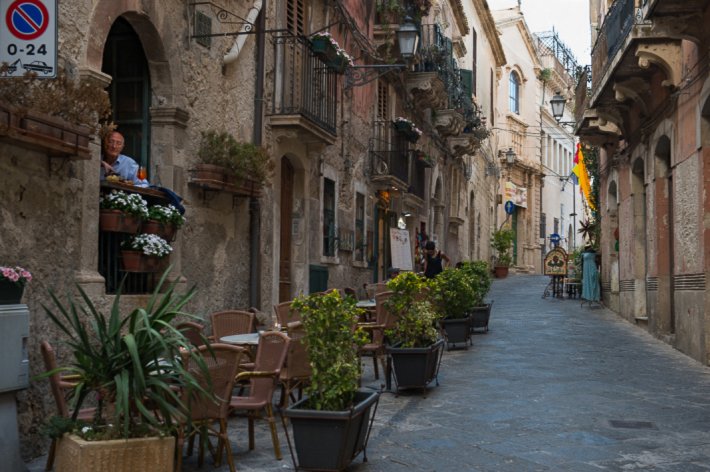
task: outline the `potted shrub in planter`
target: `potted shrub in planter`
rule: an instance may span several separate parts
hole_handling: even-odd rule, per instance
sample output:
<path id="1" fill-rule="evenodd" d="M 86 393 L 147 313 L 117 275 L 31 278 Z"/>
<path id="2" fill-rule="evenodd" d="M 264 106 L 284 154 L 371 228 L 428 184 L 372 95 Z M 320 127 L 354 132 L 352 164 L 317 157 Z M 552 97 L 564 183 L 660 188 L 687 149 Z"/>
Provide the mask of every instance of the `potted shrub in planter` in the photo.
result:
<path id="1" fill-rule="evenodd" d="M 440 323 L 448 344 L 464 343 L 466 348 L 470 339 L 470 323 L 469 312 L 475 297 L 472 277 L 470 273 L 462 270 L 451 268 L 447 268 L 430 281 L 431 297 L 436 308 L 443 316 Z"/>
<path id="2" fill-rule="evenodd" d="M 461 266 L 460 270 L 468 273 L 474 290 L 474 295 L 469 310 L 472 334 L 476 329 L 482 329 L 487 333 L 492 305 L 492 303 L 486 303 L 485 298 L 490 290 L 492 279 L 490 265 L 485 261 L 476 261 L 472 262 L 464 262 Z"/>
<path id="3" fill-rule="evenodd" d="M 492 247 L 496 252 L 495 267 L 494 265 L 495 275 L 498 278 L 505 278 L 508 274 L 508 270 L 512 263 L 512 256 L 510 252 L 511 250 L 515 235 L 512 229 L 503 229 L 501 228 L 493 233 L 491 241 Z"/>
<path id="4" fill-rule="evenodd" d="M 36 73 L 30 72 L 21 77 L 3 77 L 3 86 L 0 90 L 0 137 L 22 146 L 41 150 L 52 156 L 74 157 L 82 159 L 90 158 L 89 142 L 97 129 L 99 121 L 110 116 L 111 107 L 107 92 L 99 85 L 82 80 L 73 80 L 61 71 L 56 78 L 36 80 Z M 8 74 L 10 66 L 6 64 L 0 64 L 0 76 Z"/>
<path id="5" fill-rule="evenodd" d="M 130 238 L 122 243 L 121 260 L 122 258 L 122 270 L 126 272 L 155 272 L 161 269 L 164 263 L 173 249 L 165 240 L 154 234 L 139 234 Z"/>
<path id="6" fill-rule="evenodd" d="M 14 267 L 0 266 L 0 305 L 15 304 L 20 304 L 26 283 L 32 280 L 32 276 L 30 272 L 23 268 L 18 266 Z"/>
<path id="7" fill-rule="evenodd" d="M 163 206 L 161 205 L 153 205 L 148 208 L 148 214 L 147 219 L 142 226 L 142 232 L 148 234 L 155 234 L 159 236 L 163 239 L 169 242 L 174 240 L 177 230 L 184 224 L 185 220 L 184 216 L 172 205 Z"/>
<path id="8" fill-rule="evenodd" d="M 193 183 L 204 185 L 212 189 L 229 191 L 250 196 L 258 196 L 261 188 L 266 182 L 270 176 L 274 166 L 266 151 L 263 147 L 237 141 L 232 135 L 226 132 L 208 131 L 203 132 L 198 151 L 198 161 L 191 171 Z"/>
<path id="9" fill-rule="evenodd" d="M 402 117 L 398 117 L 394 120 L 393 125 L 396 131 L 402 134 L 408 141 L 412 143 L 416 143 L 422 135 L 422 131 L 410 120 L 406 118 Z"/>
<path id="10" fill-rule="evenodd" d="M 441 316 L 436 311 L 428 299 L 427 280 L 411 272 L 405 272 L 388 282 L 387 287 L 394 292 L 385 305 L 390 314 L 394 318 L 393 327 L 385 330 L 388 354 L 397 389 L 404 388 L 416 388 L 425 389 L 433 379 L 438 386 L 437 374 L 445 341 L 439 337 L 438 323 Z"/>
<path id="11" fill-rule="evenodd" d="M 148 209 L 147 202 L 138 194 L 128 194 L 125 192 L 113 189 L 110 193 L 102 195 L 99 202 L 100 206 L 100 213 L 99 228 L 101 231 L 114 232 L 120 232 L 133 234 L 137 233 L 142 221 L 148 217 Z"/>
<path id="12" fill-rule="evenodd" d="M 363 331 L 354 329 L 361 313 L 352 297 L 341 298 L 337 290 L 324 294 L 313 294 L 295 299 L 291 308 L 300 313 L 305 333 L 304 340 L 312 370 L 310 383 L 306 390 L 307 397 L 286 409 L 284 413 L 292 425 L 297 461 L 294 456 L 294 465 L 297 470 L 344 470 L 359 453 L 363 451 L 363 460 L 367 461 L 366 448 L 379 398 L 379 392 L 358 390 L 360 369 L 357 347 L 366 341 Z"/>
<path id="13" fill-rule="evenodd" d="M 180 388 L 188 388 L 208 396 L 192 373 L 183 368 L 180 355 L 190 356 L 190 363 L 199 366 L 199 375 L 208 375 L 204 360 L 191 347 L 189 342 L 180 331 L 170 325 L 177 316 L 193 316 L 181 311 L 195 293 L 193 288 L 183 295 L 176 294 L 174 283 L 161 294 L 166 276 L 163 277 L 146 305 L 122 315 L 120 289 L 107 315 L 101 312 L 79 286 L 80 303 L 71 296 L 65 304 L 50 290 L 53 306 L 43 306 L 45 314 L 65 334 L 65 342 L 73 354 L 70 365 L 42 374 L 48 376 L 60 371 L 72 375 L 76 385 L 71 391 L 71 405 L 77 413 L 89 395 L 96 395 L 96 413 L 92 421 L 87 423 L 55 417 L 50 421 L 49 432 L 57 440 L 55 470 L 90 471 L 124 471 L 139 458 L 141 470 L 173 472 L 175 439 L 171 434 L 180 423 L 188 420 L 187 410 L 178 393 Z"/>

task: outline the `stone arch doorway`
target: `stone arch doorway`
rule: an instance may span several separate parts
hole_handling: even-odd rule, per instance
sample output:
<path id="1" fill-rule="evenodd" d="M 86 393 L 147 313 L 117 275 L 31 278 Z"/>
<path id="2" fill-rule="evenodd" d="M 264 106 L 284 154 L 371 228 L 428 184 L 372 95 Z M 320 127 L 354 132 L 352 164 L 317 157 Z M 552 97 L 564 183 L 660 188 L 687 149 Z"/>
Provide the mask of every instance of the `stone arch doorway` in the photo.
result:
<path id="1" fill-rule="evenodd" d="M 150 73 L 145 53 L 138 34 L 125 18 L 119 16 L 113 24 L 107 37 L 103 53 L 102 72 L 112 77 L 108 90 L 112 108 L 112 119 L 118 126 L 117 130 L 123 134 L 125 141 L 123 153 L 131 157 L 150 171 L 150 126 L 151 84 Z"/>
<path id="2" fill-rule="evenodd" d="M 656 329 L 663 333 L 675 333 L 674 293 L 673 280 L 674 253 L 673 234 L 673 184 L 671 150 L 671 140 L 665 135 L 658 140 L 654 152 L 654 202 L 656 251 L 655 249 L 656 265 L 656 287 L 647 287 L 648 289 L 655 288 L 657 297 L 654 309 L 656 315 L 653 323 L 657 323 Z"/>
<path id="3" fill-rule="evenodd" d="M 633 162 L 631 170 L 631 180 L 633 223 L 632 266 L 631 277 L 633 281 L 633 297 L 632 313 L 635 318 L 646 318 L 646 303 L 645 290 L 647 266 L 647 230 L 646 221 L 647 213 L 645 179 L 645 161 L 639 157 Z"/>

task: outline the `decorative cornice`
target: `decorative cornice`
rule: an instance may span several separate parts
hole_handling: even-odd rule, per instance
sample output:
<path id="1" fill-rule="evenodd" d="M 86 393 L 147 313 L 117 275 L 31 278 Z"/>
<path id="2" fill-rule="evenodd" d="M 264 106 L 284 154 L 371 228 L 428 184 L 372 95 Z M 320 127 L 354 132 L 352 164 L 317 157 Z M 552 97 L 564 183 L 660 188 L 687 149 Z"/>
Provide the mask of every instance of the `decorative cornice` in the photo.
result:
<path id="1" fill-rule="evenodd" d="M 497 67 L 501 67 L 507 63 L 502 44 L 496 28 L 496 24 L 486 0 L 473 0 L 473 4 L 480 20 L 486 37 L 491 47 L 495 60 L 495 64 Z"/>
<path id="2" fill-rule="evenodd" d="M 187 123 L 189 119 L 189 114 L 186 110 L 176 107 L 150 107 L 151 125 L 176 126 L 184 129 L 187 127 Z"/>
<path id="3" fill-rule="evenodd" d="M 450 0 L 450 5 L 452 9 L 454 18 L 455 18 L 459 31 L 462 36 L 467 36 L 470 32 L 470 30 L 467 18 L 461 0 Z"/>

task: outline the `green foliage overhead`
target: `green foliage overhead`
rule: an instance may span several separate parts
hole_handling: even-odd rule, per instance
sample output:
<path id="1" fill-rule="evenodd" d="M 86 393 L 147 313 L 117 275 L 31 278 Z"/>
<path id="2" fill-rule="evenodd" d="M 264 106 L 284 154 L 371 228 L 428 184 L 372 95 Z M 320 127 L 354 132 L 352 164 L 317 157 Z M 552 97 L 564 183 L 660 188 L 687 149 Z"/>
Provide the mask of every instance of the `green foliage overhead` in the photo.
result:
<path id="1" fill-rule="evenodd" d="M 365 333 L 355 327 L 362 310 L 356 307 L 356 300 L 352 297 L 342 298 L 336 289 L 324 294 L 313 294 L 296 298 L 291 308 L 300 313 L 305 330 L 305 343 L 312 370 L 310 384 L 306 389 L 309 407 L 316 410 L 339 411 L 347 409 L 352 403 L 359 386 L 360 368 L 357 347 L 367 341 Z"/>

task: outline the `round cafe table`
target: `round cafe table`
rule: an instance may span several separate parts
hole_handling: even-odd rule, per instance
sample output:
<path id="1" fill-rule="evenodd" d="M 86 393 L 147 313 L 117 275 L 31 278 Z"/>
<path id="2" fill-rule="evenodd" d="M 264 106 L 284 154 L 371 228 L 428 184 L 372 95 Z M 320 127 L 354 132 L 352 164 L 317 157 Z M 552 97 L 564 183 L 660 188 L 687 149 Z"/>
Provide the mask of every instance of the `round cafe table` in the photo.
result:
<path id="1" fill-rule="evenodd" d="M 242 334 L 225 336 L 220 338 L 220 342 L 228 344 L 237 345 L 250 345 L 254 346 L 258 345 L 259 341 L 260 333 L 248 333 L 246 334 Z"/>

